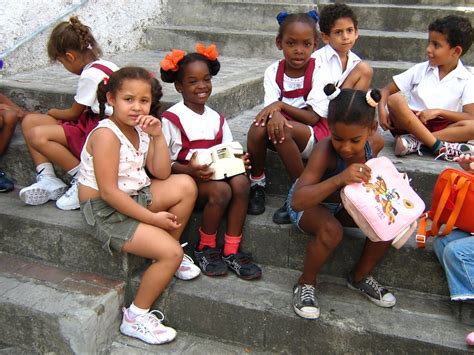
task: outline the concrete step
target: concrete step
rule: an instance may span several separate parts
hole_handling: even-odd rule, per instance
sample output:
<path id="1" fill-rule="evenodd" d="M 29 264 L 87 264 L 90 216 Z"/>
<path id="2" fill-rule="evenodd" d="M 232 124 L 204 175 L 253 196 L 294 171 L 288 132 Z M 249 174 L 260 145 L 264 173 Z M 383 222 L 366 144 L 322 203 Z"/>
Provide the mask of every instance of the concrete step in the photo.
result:
<path id="1" fill-rule="evenodd" d="M 0 91 L 28 110 L 45 112 L 50 108 L 56 107 L 61 108 L 69 107 L 72 103 L 76 89 L 78 77 L 67 72 L 59 63 L 42 69 L 17 74 L 2 78 L 0 85 Z M 227 117 L 237 114 L 243 110 L 250 108 L 258 104 L 263 96 L 263 74 L 266 67 L 272 63 L 272 59 L 262 59 L 257 62 L 248 58 L 236 58 L 220 56 L 222 68 L 218 75 L 213 78 L 213 94 L 209 101 L 209 105 Z M 135 65 L 144 67 L 155 73 L 157 78 L 160 78 L 159 65 L 166 53 L 152 50 L 141 50 L 132 52 L 118 54 L 108 59 L 120 66 Z M 163 110 L 182 99 L 176 91 L 173 84 L 162 83 L 164 96 L 161 101 Z M 170 50 L 177 45 L 173 42 L 166 51 Z"/>
<path id="2" fill-rule="evenodd" d="M 237 30 L 217 27 L 199 26 L 179 26 L 167 25 L 165 26 L 153 26 L 149 27 L 146 34 L 148 47 L 162 50 L 173 47 L 176 43 L 180 43 L 180 47 L 187 50 L 192 49 L 197 42 L 216 43 L 222 54 L 229 56 L 278 58 L 282 55 L 275 46 L 275 31 L 260 31 L 252 29 L 244 30 Z M 354 48 L 355 52 L 366 60 L 387 61 L 398 61 L 421 62 L 426 60 L 425 49 L 428 37 L 427 32 L 403 32 L 368 30 L 361 29 L 359 38 Z M 464 62 L 471 66 L 474 62 L 474 52 L 469 52 L 463 58 Z"/>
<path id="3" fill-rule="evenodd" d="M 317 8 L 318 12 L 329 4 L 316 4 L 308 2 L 283 4 L 271 1 L 263 2 L 243 1 L 211 1 L 194 1 L 185 1 L 183 7 L 183 1 L 175 1 L 170 4 L 167 15 L 167 20 L 169 24 L 177 26 L 202 26 L 219 27 L 229 29 L 244 30 L 271 31 L 276 35 L 278 28 L 276 16 L 279 12 L 284 11 L 290 13 L 305 12 Z M 451 14 L 457 14 L 461 16 L 466 16 L 474 20 L 474 11 L 471 7 L 448 6 L 394 5 L 378 4 L 351 4 L 359 20 L 359 28 L 364 29 L 394 31 L 417 31 L 426 32 L 429 24 L 435 19 Z M 214 16 L 209 17 L 205 16 L 211 5 Z M 243 16 L 229 16 L 229 14 L 240 14 Z"/>
<path id="4" fill-rule="evenodd" d="M 171 343 L 160 345 L 150 345 L 136 339 L 120 335 L 114 340 L 112 344 L 104 353 L 104 355 L 149 355 L 158 353 L 162 354 L 179 355 L 177 354 L 188 355 L 216 354 L 223 355 L 270 354 L 270 352 L 235 343 L 226 342 L 209 338 L 204 336 L 197 336 L 187 332 L 182 331 L 178 331 L 177 338 Z"/>
<path id="5" fill-rule="evenodd" d="M 474 5 L 474 0 L 350 0 L 345 2 L 350 5 L 359 4 L 382 4 L 405 5 L 421 5 L 442 6 L 470 6 Z"/>
<path id="6" fill-rule="evenodd" d="M 114 329 L 118 329 L 120 318 L 119 306 L 124 302 L 124 283 L 104 278 L 94 274 L 67 271 L 48 265 L 10 255 L 2 252 L 0 256 L 0 342 L 12 346 L 12 354 L 28 353 L 89 354 L 97 353 L 110 344 Z"/>
<path id="7" fill-rule="evenodd" d="M 2 195 L 0 202 L 0 236 L 0 250 L 7 253 L 35 259 L 53 264 L 65 269 L 74 271 L 91 272 L 115 278 L 125 279 L 144 267 L 146 263 L 144 259 L 121 253 L 115 253 L 111 255 L 104 249 L 100 243 L 87 232 L 82 215 L 79 211 L 61 211 L 51 202 L 41 206 L 26 206 L 18 197 L 18 190 Z"/>
<path id="8" fill-rule="evenodd" d="M 254 282 L 240 280 L 234 275 L 218 278 L 201 276 L 196 280 L 188 282 L 176 281 L 160 299 L 157 306 L 165 311 L 169 318 L 169 324 L 182 331 L 187 331 L 225 341 L 234 341 L 271 352 L 298 353 L 424 353 L 436 354 L 455 353 L 466 353 L 470 351 L 465 343 L 465 336 L 471 329 L 459 323 L 452 311 L 452 305 L 446 298 L 398 289 L 394 290 L 398 303 L 393 309 L 382 309 L 371 303 L 362 296 L 347 288 L 343 280 L 335 278 L 321 278 L 317 286 L 317 293 L 321 310 L 320 320 L 306 321 L 298 317 L 292 309 L 292 288 L 300 273 L 293 270 L 264 266 L 262 280 Z"/>

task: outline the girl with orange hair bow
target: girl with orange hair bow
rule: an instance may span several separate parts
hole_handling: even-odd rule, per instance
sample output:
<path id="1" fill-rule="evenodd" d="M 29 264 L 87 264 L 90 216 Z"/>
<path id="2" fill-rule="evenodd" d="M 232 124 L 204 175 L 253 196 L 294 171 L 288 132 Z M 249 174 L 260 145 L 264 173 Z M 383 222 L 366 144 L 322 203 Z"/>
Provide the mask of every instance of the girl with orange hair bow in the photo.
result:
<path id="1" fill-rule="evenodd" d="M 203 273 L 209 276 L 225 275 L 229 268 L 243 279 L 258 279 L 261 275 L 261 269 L 253 263 L 250 255 L 239 251 L 247 209 L 250 184 L 248 178 L 243 174 L 233 176 L 224 180 L 211 180 L 214 171 L 207 165 L 200 165 L 196 156 L 200 149 L 209 148 L 222 143 L 229 143 L 233 141 L 232 134 L 223 116 L 206 105 L 212 91 L 212 77 L 219 72 L 220 66 L 217 49 L 214 44 L 208 47 L 198 43 L 196 52 L 186 54 L 182 51 L 174 49 L 161 63 L 161 77 L 164 82 L 174 83 L 176 89 L 182 96 L 183 100 L 173 106 L 163 113 L 162 118 L 163 131 L 169 147 L 172 163 L 172 172 L 177 173 L 186 173 L 194 178 L 198 187 L 198 203 L 203 209 L 201 224 L 198 232 L 200 239 L 195 255 Z M 217 229 L 226 211 L 228 210 L 223 252 L 217 249 Z M 247 167 L 249 163 L 248 156 L 244 155 L 242 159 Z"/>

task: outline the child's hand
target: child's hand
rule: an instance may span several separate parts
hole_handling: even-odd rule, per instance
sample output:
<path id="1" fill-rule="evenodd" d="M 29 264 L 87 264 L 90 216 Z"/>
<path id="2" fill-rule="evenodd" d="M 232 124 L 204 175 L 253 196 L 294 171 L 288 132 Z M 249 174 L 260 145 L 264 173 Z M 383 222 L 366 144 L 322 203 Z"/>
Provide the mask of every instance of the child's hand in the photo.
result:
<path id="1" fill-rule="evenodd" d="M 440 116 L 440 110 L 436 109 L 427 109 L 422 111 L 416 112 L 416 116 L 425 124 L 430 120 L 431 120 Z"/>
<path id="2" fill-rule="evenodd" d="M 454 161 L 457 161 L 462 168 L 467 171 L 474 174 L 474 156 L 472 156 L 468 154 L 463 154 L 458 157 L 456 157 L 455 156 Z"/>
<path id="3" fill-rule="evenodd" d="M 342 187 L 354 183 L 362 183 L 360 182 L 368 183 L 370 179 L 371 175 L 371 171 L 370 167 L 365 164 L 358 163 L 354 163 L 349 166 L 342 172 L 338 175 L 339 179 L 338 182 L 338 186 Z"/>
<path id="4" fill-rule="evenodd" d="M 250 171 L 251 167 L 251 163 L 249 154 L 247 153 L 243 154 L 241 157 L 242 161 L 243 160 L 245 168 L 246 171 Z"/>
<path id="5" fill-rule="evenodd" d="M 269 139 L 275 144 L 279 143 L 283 143 L 285 139 L 284 131 L 284 127 L 293 128 L 292 124 L 289 124 L 287 119 L 279 112 L 274 112 L 272 119 L 268 122 L 267 129 L 267 134 Z"/>
<path id="6" fill-rule="evenodd" d="M 177 216 L 171 213 L 164 211 L 163 212 L 159 212 L 155 213 L 153 219 L 152 224 L 157 227 L 161 228 L 167 231 L 172 231 L 180 227 L 181 227 L 181 223 L 178 223 L 177 218 Z"/>
<path id="7" fill-rule="evenodd" d="M 258 113 L 254 121 L 255 125 L 264 127 L 268 120 L 272 118 L 275 112 L 281 112 L 280 101 L 277 101 L 267 106 Z"/>
<path id="8" fill-rule="evenodd" d="M 139 127 L 141 127 L 144 132 L 154 137 L 159 137 L 162 133 L 162 128 L 161 121 L 153 116 L 149 115 L 141 115 L 137 117 L 136 122 Z"/>
<path id="9" fill-rule="evenodd" d="M 212 176 L 214 174 L 214 170 L 207 165 L 200 165 L 197 159 L 197 152 L 194 152 L 190 160 L 188 165 L 191 170 L 191 174 L 190 175 L 196 178 L 204 181 L 208 181 Z"/>
<path id="10" fill-rule="evenodd" d="M 378 115 L 379 123 L 382 128 L 384 131 L 393 129 L 395 128 L 386 109 L 382 109 L 384 110 L 379 110 Z"/>

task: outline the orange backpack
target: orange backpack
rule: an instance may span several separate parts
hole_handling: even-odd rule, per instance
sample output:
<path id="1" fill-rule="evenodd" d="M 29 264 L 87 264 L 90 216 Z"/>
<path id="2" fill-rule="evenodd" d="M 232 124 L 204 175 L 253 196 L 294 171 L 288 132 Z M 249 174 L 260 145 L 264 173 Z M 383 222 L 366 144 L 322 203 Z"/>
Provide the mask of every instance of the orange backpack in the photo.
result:
<path id="1" fill-rule="evenodd" d="M 433 193 L 431 209 L 422 216 L 420 222 L 416 238 L 418 247 L 425 248 L 426 239 L 431 236 L 445 236 L 450 233 L 455 226 L 467 232 L 474 232 L 474 175 L 464 171 L 448 168 L 441 173 L 436 182 Z M 431 226 L 431 230 L 427 230 L 428 219 L 432 221 Z M 440 231 L 442 224 L 446 226 Z"/>

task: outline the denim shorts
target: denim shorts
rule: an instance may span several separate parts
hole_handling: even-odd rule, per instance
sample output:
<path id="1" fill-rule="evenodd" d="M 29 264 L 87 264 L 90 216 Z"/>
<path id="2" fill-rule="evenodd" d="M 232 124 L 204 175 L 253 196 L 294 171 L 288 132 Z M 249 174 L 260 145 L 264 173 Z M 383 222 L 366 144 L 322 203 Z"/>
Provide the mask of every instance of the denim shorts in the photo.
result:
<path id="1" fill-rule="evenodd" d="M 304 211 L 296 211 L 291 208 L 292 195 L 293 195 L 298 178 L 290 189 L 287 199 L 287 211 L 289 215 L 291 223 L 296 226 L 301 232 L 306 233 L 300 226 L 300 221 L 303 215 Z M 324 202 L 319 205 L 328 209 L 333 216 L 340 212 L 343 208 L 342 203 Z"/>
<path id="2" fill-rule="evenodd" d="M 125 243 L 131 240 L 140 222 L 119 212 L 102 199 L 98 198 L 94 198 L 86 201 L 80 204 L 81 210 L 86 222 L 91 229 L 91 234 L 103 244 L 104 249 L 112 253 L 111 249 L 116 251 L 120 251 Z M 150 187 L 144 187 L 135 195 L 131 196 L 137 203 L 144 207 L 150 205 L 152 198 Z"/>

